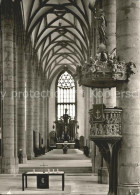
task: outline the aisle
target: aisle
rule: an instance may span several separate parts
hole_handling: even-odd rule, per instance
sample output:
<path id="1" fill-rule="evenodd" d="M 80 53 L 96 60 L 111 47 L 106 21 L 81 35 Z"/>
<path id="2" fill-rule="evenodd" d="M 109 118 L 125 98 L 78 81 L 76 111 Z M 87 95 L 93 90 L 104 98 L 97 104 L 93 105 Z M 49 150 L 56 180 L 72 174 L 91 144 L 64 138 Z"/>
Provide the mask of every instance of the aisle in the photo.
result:
<path id="1" fill-rule="evenodd" d="M 89 160 L 89 158 L 84 155 L 83 152 L 83 151 L 76 149 L 68 149 L 68 150 L 67 154 L 63 154 L 63 150 L 61 149 L 54 149 L 44 155 L 41 156 L 34 159 L 39 159 L 54 160 Z"/>
<path id="2" fill-rule="evenodd" d="M 68 154 L 63 154 L 62 149 L 56 149 L 49 152 L 42 156 L 35 158 L 32 160 L 28 160 L 26 164 L 19 165 L 20 173 L 27 171 L 33 171 L 34 168 L 36 172 L 37 171 L 43 171 L 43 168 L 46 172 L 48 169 L 52 170 L 52 169 L 56 170 L 57 169 L 65 171 L 65 189 L 66 190 L 62 191 L 62 181 L 60 176 L 50 177 L 49 182 L 49 189 L 37 189 L 36 177 L 28 177 L 28 187 L 25 191 L 21 191 L 22 187 L 21 182 L 22 184 L 21 174 L 15 175 L 0 175 L 0 194 L 6 195 L 10 189 L 11 194 L 41 195 L 46 195 L 44 194 L 53 195 L 107 195 L 108 185 L 98 184 L 97 179 L 98 181 L 97 175 L 93 174 L 92 172 L 91 159 L 85 156 L 82 151 L 75 149 L 68 150 Z"/>
<path id="3" fill-rule="evenodd" d="M 92 166 L 91 159 L 85 156 L 82 151 L 75 149 L 70 149 L 68 152 L 68 154 L 63 154 L 63 151 L 60 149 L 55 149 L 39 157 L 37 157 L 32 160 L 28 160 L 26 164 L 20 164 L 19 167 L 19 173 L 22 173 L 26 171 L 31 171 L 34 169 L 37 171 L 42 171 L 43 169 L 47 171 L 49 169 L 58 169 L 66 172 L 67 173 L 91 173 L 92 171 Z"/>

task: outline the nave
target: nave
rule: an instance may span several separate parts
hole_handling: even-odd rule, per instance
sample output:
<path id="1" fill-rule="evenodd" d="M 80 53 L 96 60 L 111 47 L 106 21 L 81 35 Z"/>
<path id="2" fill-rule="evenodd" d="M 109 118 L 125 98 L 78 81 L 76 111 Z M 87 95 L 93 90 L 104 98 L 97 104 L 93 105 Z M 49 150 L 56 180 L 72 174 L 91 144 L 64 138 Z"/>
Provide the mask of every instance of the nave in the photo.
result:
<path id="1" fill-rule="evenodd" d="M 77 189 L 80 194 L 96 193 L 95 189 L 97 182 L 102 183 L 101 189 L 105 189 L 104 184 L 109 183 L 108 195 L 136 195 L 140 194 L 140 0 L 0 0 L 0 166 L 1 188 L 4 194 L 11 190 L 21 189 L 21 172 L 28 170 L 41 170 L 49 167 L 57 169 L 58 164 L 66 173 L 66 189 L 70 184 L 70 190 L 64 193 L 73 193 Z M 63 154 L 57 154 L 57 150 L 50 151 L 53 149 L 60 149 L 60 151 L 66 153 L 67 147 L 70 149 L 81 149 L 90 159 L 77 159 L 80 154 L 73 154 L 73 158 L 67 153 L 64 159 L 59 158 Z M 86 182 L 90 176 L 85 174 L 91 174 L 91 188 L 87 189 Z M 78 183 L 78 178 L 85 182 Z M 86 175 L 77 176 L 77 173 Z M 36 186 L 34 179 L 32 185 Z M 74 176 L 68 176 L 71 172 Z"/>

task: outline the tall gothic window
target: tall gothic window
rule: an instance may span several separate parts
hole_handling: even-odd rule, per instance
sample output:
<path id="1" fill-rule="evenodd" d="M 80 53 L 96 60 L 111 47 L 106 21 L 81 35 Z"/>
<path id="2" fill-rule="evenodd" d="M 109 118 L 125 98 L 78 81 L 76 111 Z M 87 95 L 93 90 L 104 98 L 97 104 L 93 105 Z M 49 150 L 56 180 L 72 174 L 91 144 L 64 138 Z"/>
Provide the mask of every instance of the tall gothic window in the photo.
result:
<path id="1" fill-rule="evenodd" d="M 63 73 L 62 73 L 58 79 L 57 86 L 57 119 L 59 120 L 62 115 L 65 114 L 65 109 L 67 109 L 67 113 L 70 117 L 71 115 L 71 119 L 75 119 L 76 102 L 75 100 L 76 100 L 75 86 L 75 82 L 71 74 L 66 71 Z"/>

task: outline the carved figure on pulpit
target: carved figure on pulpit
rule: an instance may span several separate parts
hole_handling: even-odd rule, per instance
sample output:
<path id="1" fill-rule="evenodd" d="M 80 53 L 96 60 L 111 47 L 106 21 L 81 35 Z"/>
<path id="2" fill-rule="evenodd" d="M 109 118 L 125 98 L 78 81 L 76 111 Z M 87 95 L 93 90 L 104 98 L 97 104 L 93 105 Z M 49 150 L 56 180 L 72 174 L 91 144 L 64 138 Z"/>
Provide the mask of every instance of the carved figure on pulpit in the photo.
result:
<path id="1" fill-rule="evenodd" d="M 95 11 L 94 16 L 95 20 L 98 20 L 98 27 L 100 39 L 100 43 L 104 43 L 102 44 L 106 45 L 106 39 L 107 41 L 106 33 L 106 29 L 107 23 L 104 12 L 101 8 L 99 11 L 99 16 L 96 16 L 96 12 Z"/>

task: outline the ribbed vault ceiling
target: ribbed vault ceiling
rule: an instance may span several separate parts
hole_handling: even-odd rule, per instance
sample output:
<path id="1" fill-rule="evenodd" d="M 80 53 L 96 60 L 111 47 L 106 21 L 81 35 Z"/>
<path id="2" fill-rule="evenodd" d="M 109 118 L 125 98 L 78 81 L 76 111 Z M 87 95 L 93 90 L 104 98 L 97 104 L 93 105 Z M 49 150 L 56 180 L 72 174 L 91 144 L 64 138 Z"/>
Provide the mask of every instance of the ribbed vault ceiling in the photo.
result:
<path id="1" fill-rule="evenodd" d="M 29 37 L 31 37 L 34 50 L 36 51 L 39 59 L 39 64 L 48 78 L 61 66 L 73 66 L 74 69 L 77 63 L 78 64 L 85 60 L 89 51 L 91 40 L 90 41 L 91 28 L 91 24 L 90 17 L 91 13 L 88 7 L 89 3 L 88 0 L 22 0 L 22 5 L 27 41 Z"/>

